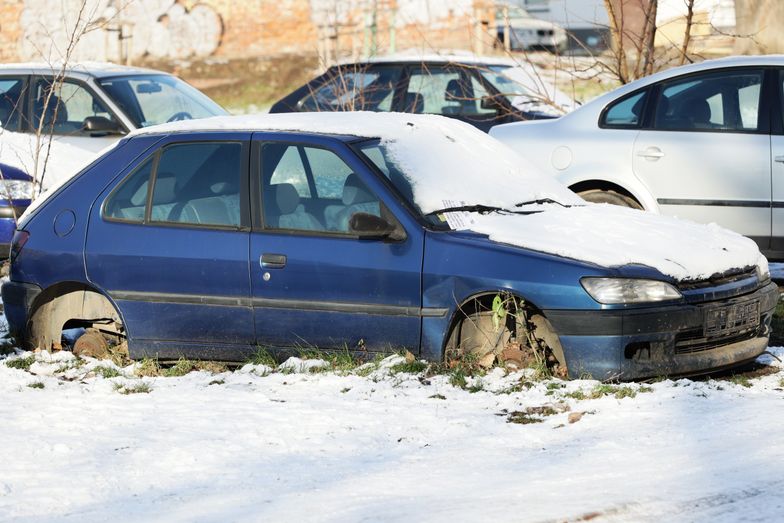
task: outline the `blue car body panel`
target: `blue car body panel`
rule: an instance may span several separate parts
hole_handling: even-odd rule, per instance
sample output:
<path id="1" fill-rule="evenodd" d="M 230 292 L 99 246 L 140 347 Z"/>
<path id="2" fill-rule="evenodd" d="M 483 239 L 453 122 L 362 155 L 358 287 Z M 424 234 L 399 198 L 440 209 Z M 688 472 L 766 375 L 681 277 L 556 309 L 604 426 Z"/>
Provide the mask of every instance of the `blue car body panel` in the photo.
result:
<path id="1" fill-rule="evenodd" d="M 685 298 L 670 304 L 628 306 L 599 304 L 586 293 L 579 281 L 585 276 L 669 279 L 647 266 L 610 268 L 491 241 L 487 236 L 471 232 L 442 231 L 427 226 L 372 166 L 359 157 L 350 144 L 357 138 L 300 133 L 200 132 L 143 135 L 124 140 L 61 189 L 19 225 L 30 236 L 11 268 L 11 280 L 2 290 L 11 331 L 23 338 L 38 296 L 67 284 L 81 284 L 102 293 L 115 305 L 125 325 L 131 356 L 185 357 L 241 360 L 260 346 L 285 349 L 321 348 L 380 351 L 405 348 L 430 359 L 440 359 L 461 306 L 477 296 L 509 291 L 540 310 L 557 331 L 571 377 L 589 374 L 598 378 L 633 377 L 671 373 L 691 373 L 753 358 L 764 350 L 777 293 L 773 284 L 758 281 L 754 275 L 683 292 Z M 325 148 L 337 154 L 376 195 L 405 232 L 403 240 L 370 240 L 356 237 L 269 230 L 259 226 L 260 204 L 254 197 L 254 143 L 277 141 L 295 142 Z M 120 181 L 163 146 L 183 141 L 241 141 L 246 156 L 242 226 L 231 229 L 155 223 L 126 223 L 107 220 L 102 213 L 103 204 Z M 693 354 L 673 355 L 679 343 L 697 343 L 683 336 L 701 327 L 708 310 L 735 301 L 757 300 L 761 317 L 759 331 L 731 346 Z M 271 255 L 281 263 L 262 264 L 262 255 Z"/>

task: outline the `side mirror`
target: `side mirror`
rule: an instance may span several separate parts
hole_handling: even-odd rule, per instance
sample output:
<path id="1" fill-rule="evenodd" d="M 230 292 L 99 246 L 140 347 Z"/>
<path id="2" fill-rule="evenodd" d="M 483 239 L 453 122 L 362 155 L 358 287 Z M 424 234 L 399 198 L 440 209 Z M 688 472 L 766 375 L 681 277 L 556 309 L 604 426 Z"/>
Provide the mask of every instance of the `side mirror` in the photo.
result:
<path id="1" fill-rule="evenodd" d="M 123 134 L 123 131 L 119 124 L 102 116 L 89 116 L 84 119 L 83 124 L 83 130 L 91 135 Z"/>
<path id="2" fill-rule="evenodd" d="M 349 220 L 349 226 L 350 232 L 364 239 L 386 239 L 394 241 L 400 241 L 406 238 L 405 231 L 400 227 L 391 223 L 385 219 L 371 214 L 361 212 L 352 214 Z"/>
<path id="3" fill-rule="evenodd" d="M 499 106 L 495 99 L 489 96 L 481 98 L 480 105 L 481 109 L 486 110 L 498 110 Z"/>

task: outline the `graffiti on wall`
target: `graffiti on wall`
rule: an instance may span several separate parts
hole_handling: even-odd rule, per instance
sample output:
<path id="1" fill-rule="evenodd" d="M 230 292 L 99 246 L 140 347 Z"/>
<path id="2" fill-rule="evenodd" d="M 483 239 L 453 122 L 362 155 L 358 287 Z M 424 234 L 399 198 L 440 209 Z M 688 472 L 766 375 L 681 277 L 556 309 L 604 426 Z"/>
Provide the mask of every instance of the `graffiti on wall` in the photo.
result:
<path id="1" fill-rule="evenodd" d="M 224 30 L 222 17 L 211 6 L 199 2 L 189 8 L 178 0 L 88 0 L 80 18 L 78 14 L 84 0 L 64 0 L 57 2 L 37 0 L 25 0 L 21 18 L 22 35 L 20 45 L 21 58 L 29 60 L 51 60 L 61 58 L 77 25 L 89 21 L 90 25 L 74 47 L 72 59 L 81 60 L 120 61 L 127 57 L 132 60 L 147 58 L 183 59 L 208 56 L 214 53 L 220 45 Z"/>

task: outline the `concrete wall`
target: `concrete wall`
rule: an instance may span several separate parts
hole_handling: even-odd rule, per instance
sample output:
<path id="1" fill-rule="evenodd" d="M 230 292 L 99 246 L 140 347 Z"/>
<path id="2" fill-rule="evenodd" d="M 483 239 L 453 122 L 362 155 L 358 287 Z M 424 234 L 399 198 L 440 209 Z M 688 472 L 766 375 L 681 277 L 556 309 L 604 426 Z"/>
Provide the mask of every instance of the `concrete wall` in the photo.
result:
<path id="1" fill-rule="evenodd" d="M 378 52 L 415 46 L 426 48 L 478 48 L 478 40 L 487 47 L 490 43 L 486 35 L 479 36 L 479 21 L 490 16 L 489 0 L 86 0 L 85 18 L 96 23 L 84 34 L 74 52 L 74 59 L 142 62 L 146 60 L 265 56 L 287 53 L 328 53 L 346 55 L 366 54 L 375 40 Z M 0 59 L 7 61 L 53 59 L 66 47 L 80 7 L 85 0 L 0 0 Z M 375 19 L 371 6 L 375 4 Z"/>

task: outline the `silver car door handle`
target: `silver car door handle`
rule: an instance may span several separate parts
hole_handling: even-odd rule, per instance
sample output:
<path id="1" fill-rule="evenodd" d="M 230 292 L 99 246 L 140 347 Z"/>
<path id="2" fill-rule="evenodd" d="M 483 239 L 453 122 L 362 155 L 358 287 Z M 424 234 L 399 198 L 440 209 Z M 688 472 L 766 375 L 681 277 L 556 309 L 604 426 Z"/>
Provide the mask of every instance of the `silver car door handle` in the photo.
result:
<path id="1" fill-rule="evenodd" d="M 654 161 L 660 159 L 666 155 L 657 147 L 650 147 L 646 149 L 637 153 L 638 156 L 645 158 L 649 160 Z"/>
<path id="2" fill-rule="evenodd" d="M 281 268 L 285 267 L 287 259 L 286 255 L 276 254 L 262 254 L 260 258 L 260 264 L 262 268 Z"/>
<path id="3" fill-rule="evenodd" d="M 774 161 L 778 163 L 784 163 L 784 156 L 780 155 L 781 156 L 776 156 L 774 157 Z"/>

